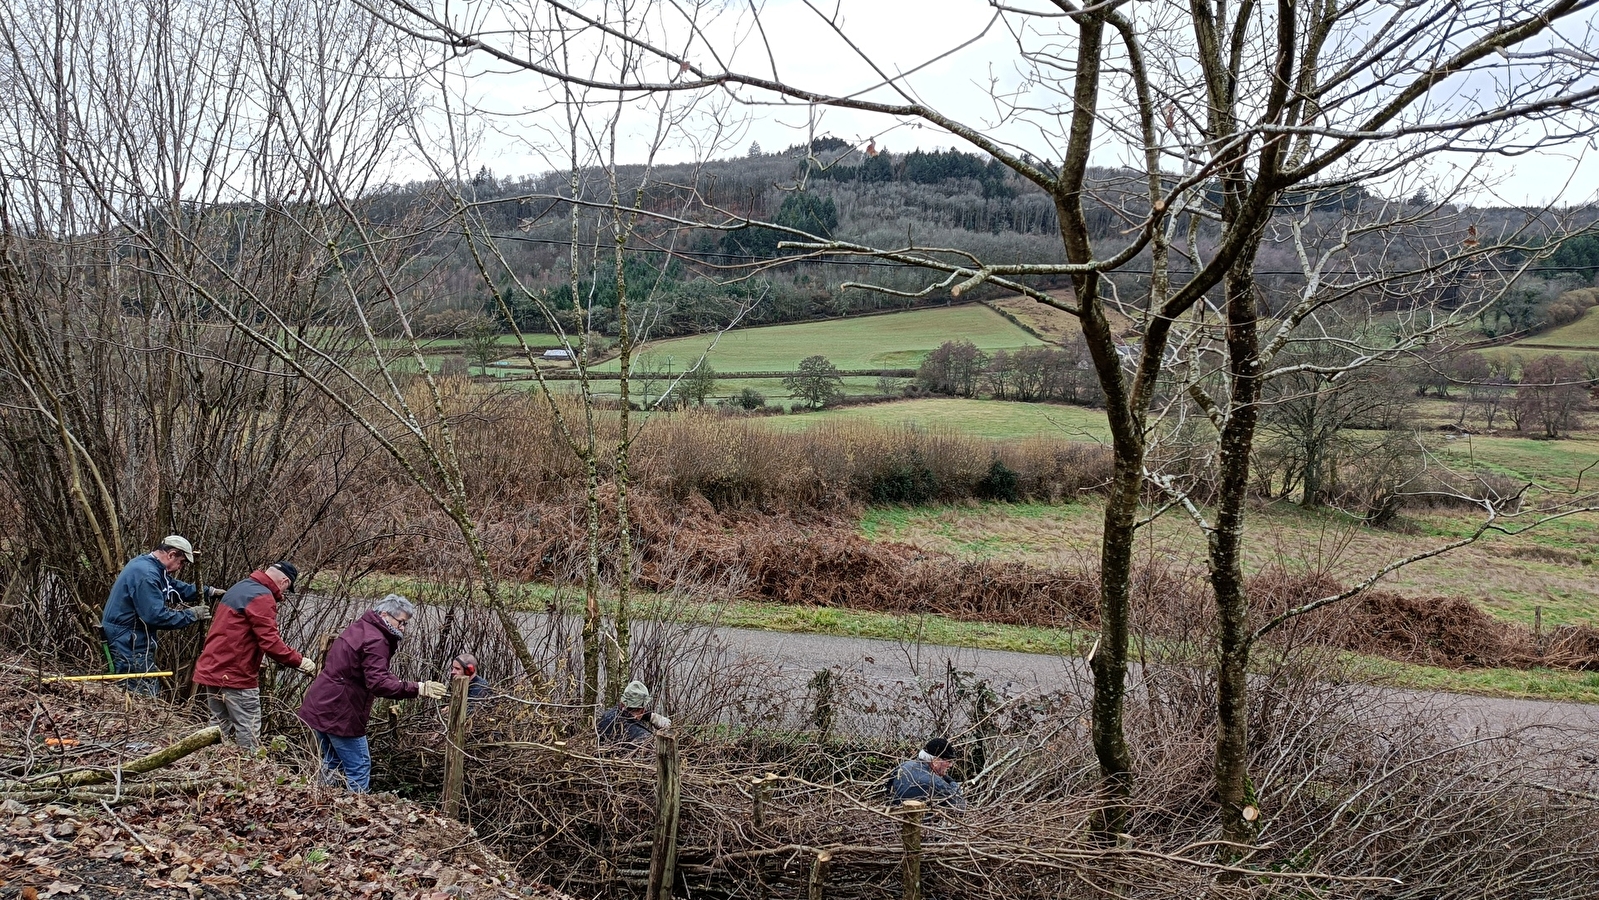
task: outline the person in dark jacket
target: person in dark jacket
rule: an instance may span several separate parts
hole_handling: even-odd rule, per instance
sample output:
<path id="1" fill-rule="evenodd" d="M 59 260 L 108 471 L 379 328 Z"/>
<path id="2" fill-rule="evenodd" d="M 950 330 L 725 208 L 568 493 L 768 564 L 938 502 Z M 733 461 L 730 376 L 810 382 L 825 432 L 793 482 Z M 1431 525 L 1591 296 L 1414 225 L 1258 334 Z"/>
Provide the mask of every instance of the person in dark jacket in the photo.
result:
<path id="1" fill-rule="evenodd" d="M 618 705 L 609 709 L 595 722 L 600 745 L 640 745 L 648 743 L 656 731 L 670 727 L 672 721 L 664 715 L 651 712 L 651 696 L 647 687 L 640 681 L 634 680 L 627 685 L 621 695 Z"/>
<path id="2" fill-rule="evenodd" d="M 467 688 L 468 708 L 472 709 L 492 696 L 492 689 L 487 680 L 478 673 L 478 662 L 475 656 L 469 653 L 461 653 L 452 659 L 450 666 L 450 679 L 465 678 L 471 679 Z"/>
<path id="3" fill-rule="evenodd" d="M 889 784 L 889 793 L 897 804 L 911 799 L 964 811 L 967 806 L 958 783 L 946 778 L 956 758 L 956 753 L 948 740 L 942 737 L 934 737 L 929 740 L 915 758 L 899 764 Z"/>
<path id="4" fill-rule="evenodd" d="M 110 591 L 103 614 L 101 626 L 116 674 L 153 672 L 157 643 L 154 632 L 186 628 L 210 617 L 210 610 L 200 599 L 220 596 L 223 592 L 216 588 L 199 589 L 194 585 L 172 577 L 187 563 L 193 563 L 195 552 L 191 543 L 180 535 L 168 535 L 156 549 L 133 559 L 122 570 Z M 160 692 L 156 678 L 119 680 L 118 685 L 136 694 L 154 697 Z M 176 610 L 170 604 L 180 603 L 192 604 Z"/>
<path id="5" fill-rule="evenodd" d="M 420 696 L 438 700 L 445 696 L 445 686 L 439 682 L 407 682 L 396 677 L 390 669 L 391 656 L 416 613 L 415 605 L 403 597 L 391 593 L 346 628 L 329 649 L 324 667 L 304 696 L 298 717 L 315 732 L 321 751 L 324 783 L 337 784 L 340 776 L 351 791 L 365 793 L 370 788 L 370 754 L 366 736 L 373 698 L 405 699 Z"/>
<path id="6" fill-rule="evenodd" d="M 277 624 L 277 608 L 286 593 L 293 590 L 298 572 L 293 564 L 282 560 L 256 572 L 232 586 L 219 601 L 192 679 L 201 689 L 213 723 L 221 727 L 225 737 L 232 737 L 244 751 L 256 750 L 261 719 L 259 677 L 263 656 L 308 675 L 315 675 L 316 663 L 284 642 Z"/>

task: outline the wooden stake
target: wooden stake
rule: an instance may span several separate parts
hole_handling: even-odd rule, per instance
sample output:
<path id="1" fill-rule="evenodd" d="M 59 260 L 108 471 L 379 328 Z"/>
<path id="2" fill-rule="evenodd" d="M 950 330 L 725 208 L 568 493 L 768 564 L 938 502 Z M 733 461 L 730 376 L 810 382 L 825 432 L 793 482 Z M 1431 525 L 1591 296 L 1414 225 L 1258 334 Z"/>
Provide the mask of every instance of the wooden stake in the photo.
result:
<path id="1" fill-rule="evenodd" d="M 921 878 L 921 850 L 922 820 L 927 808 L 925 802 L 914 800 L 906 800 L 901 807 L 903 815 L 902 828 L 903 857 L 902 864 L 903 900 L 922 900 L 923 896 Z"/>
<path id="2" fill-rule="evenodd" d="M 466 735 L 468 690 L 472 679 L 465 677 L 452 678 L 451 683 L 446 745 L 443 796 L 443 813 L 453 818 L 461 818 L 464 783 L 464 746 Z"/>
<path id="3" fill-rule="evenodd" d="M 808 900 L 823 900 L 826 881 L 828 876 L 832 855 L 831 851 L 819 851 L 814 859 L 809 878 L 807 894 Z"/>
<path id="4" fill-rule="evenodd" d="M 676 845 L 680 808 L 680 780 L 679 761 L 675 735 L 657 732 L 656 738 L 657 774 L 657 816 L 649 871 L 648 900 L 669 900 L 672 896 L 676 858 Z"/>
<path id="5" fill-rule="evenodd" d="M 760 778 L 751 777 L 753 808 L 752 812 L 753 826 L 756 830 L 763 830 L 765 826 L 765 806 L 769 801 L 773 784 L 779 778 L 775 773 L 767 772 Z"/>

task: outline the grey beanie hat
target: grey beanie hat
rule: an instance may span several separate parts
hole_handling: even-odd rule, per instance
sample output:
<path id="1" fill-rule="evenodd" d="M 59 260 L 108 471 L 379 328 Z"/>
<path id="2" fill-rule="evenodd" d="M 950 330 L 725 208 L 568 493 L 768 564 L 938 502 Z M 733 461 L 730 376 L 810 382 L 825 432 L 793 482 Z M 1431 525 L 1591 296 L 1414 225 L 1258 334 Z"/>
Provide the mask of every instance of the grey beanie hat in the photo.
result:
<path id="1" fill-rule="evenodd" d="M 652 696 L 642 681 L 634 680 L 627 684 L 621 695 L 621 705 L 626 708 L 633 709 L 640 709 L 649 705 Z"/>

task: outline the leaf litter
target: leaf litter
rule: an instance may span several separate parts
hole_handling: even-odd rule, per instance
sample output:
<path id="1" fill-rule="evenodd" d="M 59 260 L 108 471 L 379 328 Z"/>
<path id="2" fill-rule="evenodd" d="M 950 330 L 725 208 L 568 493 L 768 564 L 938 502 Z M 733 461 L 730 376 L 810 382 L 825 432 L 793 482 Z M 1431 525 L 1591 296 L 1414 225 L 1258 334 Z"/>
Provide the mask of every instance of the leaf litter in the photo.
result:
<path id="1" fill-rule="evenodd" d="M 0 862 L 0 898 L 120 898 L 124 900 L 235 898 L 286 900 L 446 900 L 450 898 L 563 900 L 558 891 L 527 880 L 480 842 L 468 825 L 391 794 L 356 794 L 325 786 L 277 759 L 248 757 L 229 745 L 206 748 L 164 769 L 99 787 L 41 798 L 42 791 L 18 791 L 28 778 L 69 769 L 112 768 L 152 746 L 166 746 L 194 730 L 198 722 L 184 711 L 157 701 L 131 703 L 123 692 L 101 685 L 41 685 L 18 660 L 0 662 L 0 738 Z"/>

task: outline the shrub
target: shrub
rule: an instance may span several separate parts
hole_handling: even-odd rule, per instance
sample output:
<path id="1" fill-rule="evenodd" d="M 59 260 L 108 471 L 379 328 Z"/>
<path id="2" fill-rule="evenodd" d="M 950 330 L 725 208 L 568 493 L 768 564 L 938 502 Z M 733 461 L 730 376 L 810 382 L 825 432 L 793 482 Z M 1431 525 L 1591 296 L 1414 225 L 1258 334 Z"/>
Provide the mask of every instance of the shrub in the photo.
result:
<path id="1" fill-rule="evenodd" d="M 752 388 L 747 387 L 742 389 L 728 400 L 729 405 L 737 407 L 744 410 L 751 411 L 759 409 L 766 405 L 766 399 L 764 395 Z"/>
<path id="2" fill-rule="evenodd" d="M 1020 498 L 1019 479 L 1017 473 L 1006 465 L 1002 460 L 995 456 L 991 463 L 988 473 L 977 483 L 975 492 L 978 497 L 985 499 L 1000 500 L 1006 502 L 1015 502 Z"/>
<path id="3" fill-rule="evenodd" d="M 934 499 L 939 494 L 939 483 L 931 469 L 920 459 L 918 454 L 906 460 L 892 462 L 872 475 L 867 488 L 867 496 L 872 502 L 889 503 L 921 504 Z"/>

